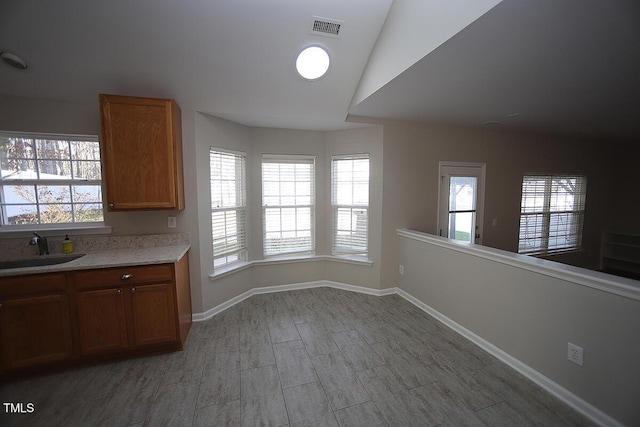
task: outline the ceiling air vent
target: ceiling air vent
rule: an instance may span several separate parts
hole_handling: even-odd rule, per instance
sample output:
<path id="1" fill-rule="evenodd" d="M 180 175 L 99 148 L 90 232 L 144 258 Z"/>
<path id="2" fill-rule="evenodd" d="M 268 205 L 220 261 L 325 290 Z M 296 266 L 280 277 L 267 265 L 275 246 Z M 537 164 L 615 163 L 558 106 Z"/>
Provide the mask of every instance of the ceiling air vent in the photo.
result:
<path id="1" fill-rule="evenodd" d="M 312 27 L 310 33 L 317 35 L 338 38 L 340 33 L 343 22 L 338 20 L 323 18 L 314 16 L 312 20 Z"/>

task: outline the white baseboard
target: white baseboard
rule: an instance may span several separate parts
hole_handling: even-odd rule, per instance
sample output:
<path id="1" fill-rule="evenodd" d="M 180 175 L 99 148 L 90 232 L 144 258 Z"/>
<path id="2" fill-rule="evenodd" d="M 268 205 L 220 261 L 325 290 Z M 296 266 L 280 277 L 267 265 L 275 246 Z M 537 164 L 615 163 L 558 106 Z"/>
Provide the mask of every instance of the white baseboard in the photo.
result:
<path id="1" fill-rule="evenodd" d="M 623 425 L 611 417 L 566 389 L 540 373 L 463 326 L 429 306 L 405 291 L 399 288 L 395 288 L 397 294 L 475 344 L 501 361 L 505 363 L 548 392 L 591 420 L 595 423 L 602 426 L 610 426 L 623 427 Z"/>
<path id="2" fill-rule="evenodd" d="M 395 288 L 384 289 L 382 290 L 353 285 L 337 282 L 324 280 L 310 282 L 254 288 L 239 295 L 202 313 L 194 313 L 191 319 L 195 322 L 205 321 L 225 310 L 233 306 L 254 295 L 263 294 L 321 287 L 328 287 L 366 294 L 376 296 L 382 296 L 396 293 Z"/>
<path id="3" fill-rule="evenodd" d="M 510 366 L 545 390 L 582 414 L 598 425 L 607 426 L 623 427 L 623 425 L 608 415 L 548 378 L 458 323 L 401 289 L 396 287 L 383 289 L 376 289 L 325 280 L 310 282 L 255 288 L 245 292 L 203 313 L 197 313 L 192 316 L 194 322 L 204 321 L 254 295 L 322 287 L 328 287 L 376 296 L 381 296 L 397 294 L 412 304 L 472 342 L 498 359 Z"/>

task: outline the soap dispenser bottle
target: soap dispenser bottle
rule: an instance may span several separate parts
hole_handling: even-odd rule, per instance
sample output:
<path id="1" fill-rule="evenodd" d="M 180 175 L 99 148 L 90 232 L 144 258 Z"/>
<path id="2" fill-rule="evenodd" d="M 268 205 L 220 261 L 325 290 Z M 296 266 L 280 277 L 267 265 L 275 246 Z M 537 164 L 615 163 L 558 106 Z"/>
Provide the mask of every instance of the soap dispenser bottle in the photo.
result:
<path id="1" fill-rule="evenodd" d="M 62 249 L 63 253 L 68 254 L 73 253 L 74 249 L 74 245 L 73 241 L 70 240 L 68 235 L 65 235 L 65 238 L 62 245 Z"/>

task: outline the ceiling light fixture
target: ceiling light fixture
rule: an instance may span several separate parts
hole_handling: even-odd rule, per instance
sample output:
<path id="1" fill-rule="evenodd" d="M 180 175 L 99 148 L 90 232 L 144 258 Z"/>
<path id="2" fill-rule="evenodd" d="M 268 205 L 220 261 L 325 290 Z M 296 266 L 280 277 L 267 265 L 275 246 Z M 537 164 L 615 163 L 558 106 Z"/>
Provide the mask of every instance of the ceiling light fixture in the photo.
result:
<path id="1" fill-rule="evenodd" d="M 324 48 L 315 45 L 304 48 L 298 55 L 296 61 L 296 70 L 302 78 L 312 81 L 320 78 L 325 75 L 328 70 L 330 63 L 330 59 L 328 53 Z"/>
<path id="2" fill-rule="evenodd" d="M 26 63 L 23 59 L 16 55 L 8 52 L 0 52 L 0 56 L 5 63 L 17 69 L 22 70 L 26 70 L 28 67 Z"/>

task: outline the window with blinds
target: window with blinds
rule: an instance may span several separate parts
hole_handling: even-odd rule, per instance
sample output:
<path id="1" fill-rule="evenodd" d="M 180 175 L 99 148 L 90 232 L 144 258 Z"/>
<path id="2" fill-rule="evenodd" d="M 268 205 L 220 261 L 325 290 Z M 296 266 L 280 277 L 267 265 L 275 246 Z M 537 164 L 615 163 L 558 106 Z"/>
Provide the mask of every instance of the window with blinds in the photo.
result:
<path id="1" fill-rule="evenodd" d="M 269 256 L 301 252 L 311 252 L 315 250 L 314 227 L 314 158 L 306 156 L 286 156 L 264 155 L 262 162 L 262 192 L 263 226 L 264 233 L 263 244 L 264 255 Z"/>
<path id="2" fill-rule="evenodd" d="M 246 175 L 246 157 L 244 153 L 219 150 L 211 147 L 210 154 L 210 175 L 212 232 L 214 267 L 219 266 L 246 259 L 246 189 L 245 185 Z"/>
<path id="3" fill-rule="evenodd" d="M 333 226 L 332 255 L 342 255 L 346 254 L 366 256 L 368 251 L 368 221 L 369 199 L 369 155 L 356 155 L 352 156 L 333 156 L 331 167 Z"/>
<path id="4" fill-rule="evenodd" d="M 565 250 L 580 249 L 586 196 L 586 176 L 576 176 L 528 175 L 523 177 L 519 241 L 518 252 L 527 254 L 544 253 Z"/>

